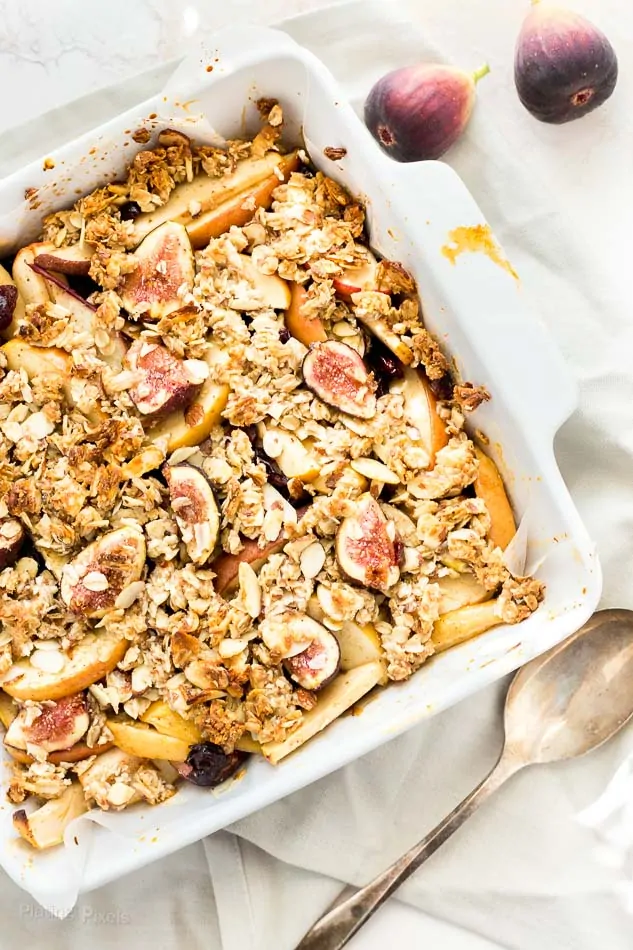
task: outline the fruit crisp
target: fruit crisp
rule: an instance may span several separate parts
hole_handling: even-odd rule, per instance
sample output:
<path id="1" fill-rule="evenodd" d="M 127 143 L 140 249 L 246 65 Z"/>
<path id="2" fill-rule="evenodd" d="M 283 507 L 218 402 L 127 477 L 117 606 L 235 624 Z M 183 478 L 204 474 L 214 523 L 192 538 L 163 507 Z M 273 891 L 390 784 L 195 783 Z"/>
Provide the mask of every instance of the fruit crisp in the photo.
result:
<path id="1" fill-rule="evenodd" d="M 281 107 L 266 101 L 263 128 L 252 141 L 229 141 L 223 149 L 196 145 L 178 131 L 162 131 L 155 147 L 137 153 L 124 180 L 104 186 L 44 221 L 42 241 L 19 250 L 10 274 L 0 267 L 0 319 L 5 342 L 0 351 L 0 718 L 6 727 L 5 746 L 16 761 L 8 797 L 17 804 L 32 794 L 42 803 L 35 812 L 14 814 L 15 828 L 37 848 L 58 844 L 69 821 L 91 806 L 119 810 L 137 802 L 159 803 L 174 793 L 180 780 L 214 786 L 236 772 L 249 752 L 277 763 L 375 687 L 410 677 L 434 654 L 503 622 L 518 623 L 536 609 L 544 594 L 540 581 L 511 574 L 502 554 L 515 533 L 513 514 L 495 464 L 464 431 L 465 415 L 489 397 L 484 387 L 453 380 L 442 349 L 424 327 L 414 280 L 399 263 L 377 259 L 368 247 L 363 206 L 334 181 L 313 169 L 300 151 L 283 151 Z"/>

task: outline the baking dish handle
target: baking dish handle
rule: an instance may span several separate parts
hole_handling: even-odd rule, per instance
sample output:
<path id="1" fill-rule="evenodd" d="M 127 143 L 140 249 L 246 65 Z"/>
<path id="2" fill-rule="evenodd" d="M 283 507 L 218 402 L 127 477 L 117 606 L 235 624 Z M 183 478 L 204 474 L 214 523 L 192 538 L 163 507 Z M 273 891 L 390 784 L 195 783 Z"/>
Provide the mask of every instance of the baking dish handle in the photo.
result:
<path id="1" fill-rule="evenodd" d="M 371 140 L 376 152 L 371 158 L 378 164 L 383 181 L 388 182 L 390 203 L 408 223 L 417 253 L 423 256 L 438 285 L 441 294 L 469 318 L 469 326 L 477 331 L 472 340 L 484 367 L 490 362 L 490 373 L 485 374 L 511 404 L 517 422 L 537 432 L 542 444 L 550 446 L 556 432 L 578 405 L 577 383 L 549 330 L 524 300 L 520 281 L 491 233 L 483 213 L 457 173 L 445 163 L 432 161 L 407 165 L 397 163 L 381 153 Z M 450 251 L 456 233 L 483 234 L 500 256 L 497 260 L 486 245 L 476 249 L 485 253 L 462 253 L 452 258 Z M 417 213 L 419 207 L 424 207 L 424 214 Z M 420 202 L 411 199 L 418 193 Z M 455 279 L 457 267 L 460 280 Z"/>
<path id="2" fill-rule="evenodd" d="M 228 27 L 213 34 L 210 42 L 202 41 L 193 52 L 182 60 L 163 88 L 162 94 L 167 97 L 177 96 L 181 102 L 196 98 L 219 80 L 255 63 L 278 58 L 285 53 L 299 50 L 298 44 L 287 34 L 277 29 L 254 26 Z"/>

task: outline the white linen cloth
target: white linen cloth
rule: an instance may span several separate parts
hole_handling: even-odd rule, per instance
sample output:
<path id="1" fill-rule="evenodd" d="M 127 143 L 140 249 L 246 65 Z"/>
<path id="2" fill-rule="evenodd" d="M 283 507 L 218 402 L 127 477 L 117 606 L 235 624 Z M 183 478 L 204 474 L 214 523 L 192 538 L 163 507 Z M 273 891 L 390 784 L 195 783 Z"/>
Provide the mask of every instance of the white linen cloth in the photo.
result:
<path id="1" fill-rule="evenodd" d="M 442 59 L 473 70 L 487 60 L 493 71 L 479 86 L 479 102 L 466 136 L 447 158 L 475 195 L 522 280 L 523 291 L 543 316 L 581 382 L 580 409 L 557 437 L 557 454 L 566 479 L 599 549 L 605 575 L 604 606 L 633 607 L 629 578 L 633 557 L 633 319 L 630 302 L 632 176 L 633 104 L 633 12 L 619 0 L 576 0 L 574 7 L 599 22 L 617 46 L 623 68 L 615 96 L 603 109 L 572 125 L 551 128 L 534 121 L 518 102 L 512 82 L 512 52 L 525 7 L 500 0 L 466 4 L 461 0 L 361 0 L 289 22 L 286 29 L 325 61 L 359 108 L 372 82 L 388 69 L 417 61 Z M 0 910 L 8 939 L 0 935 L 0 946 L 16 947 L 19 931 L 34 949 L 80 948 L 88 936 L 100 950 L 121 944 L 238 950 L 290 950 L 346 881 L 361 885 L 426 832 L 478 782 L 493 763 L 502 740 L 500 709 L 505 683 L 477 695 L 345 769 L 183 852 L 81 900 L 69 919 L 48 921 L 9 881 L 0 892 Z M 574 819 L 596 799 L 633 748 L 631 727 L 615 741 L 587 759 L 520 774 L 400 891 L 401 900 L 516 950 L 629 950 L 633 940 L 633 922 L 615 892 L 624 882 L 615 865 L 617 855 L 605 848 L 593 829 Z M 71 113 L 62 109 L 48 126 L 55 138 L 77 134 L 76 124 L 100 122 L 106 112 L 145 94 L 165 72 L 159 68 L 135 87 L 125 83 L 111 95 L 94 95 Z M 29 124 L 2 147 L 0 170 L 6 172 L 19 155 L 46 152 L 41 124 Z M 218 19 L 211 11 L 201 25 L 217 26 Z M 369 945 L 362 933 L 352 946 Z"/>

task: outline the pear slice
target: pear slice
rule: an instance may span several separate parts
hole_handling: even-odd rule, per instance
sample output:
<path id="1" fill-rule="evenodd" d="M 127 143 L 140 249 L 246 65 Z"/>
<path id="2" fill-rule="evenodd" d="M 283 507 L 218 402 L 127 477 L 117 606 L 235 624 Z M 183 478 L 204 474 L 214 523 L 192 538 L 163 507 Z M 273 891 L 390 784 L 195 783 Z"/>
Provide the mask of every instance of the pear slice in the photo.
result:
<path id="1" fill-rule="evenodd" d="M 494 627 L 504 622 L 497 612 L 497 599 L 492 599 L 479 604 L 465 606 L 439 617 L 435 623 L 432 638 L 436 654 L 441 652 L 481 634 Z"/>
<path id="2" fill-rule="evenodd" d="M 135 237 L 140 241 L 155 228 L 166 222 L 175 222 L 186 227 L 194 249 L 204 247 L 212 237 L 216 237 L 228 230 L 233 225 L 242 226 L 251 218 L 257 207 L 267 207 L 272 199 L 272 193 L 300 164 L 297 151 L 284 155 L 271 151 L 261 158 L 250 158 L 242 160 L 231 174 L 215 178 L 202 174 L 195 177 L 192 182 L 182 183 L 175 188 L 165 205 L 153 211 L 139 215 L 134 222 Z"/>
<path id="3" fill-rule="evenodd" d="M 13 698 L 9 696 L 6 692 L 0 690 L 0 722 L 6 731 L 19 712 L 19 707 Z"/>
<path id="4" fill-rule="evenodd" d="M 188 755 L 190 743 L 186 740 L 175 736 L 162 733 L 146 723 L 133 720 L 120 720 L 112 719 L 108 721 L 108 726 L 113 736 L 115 746 L 125 753 L 142 758 L 165 760 L 177 762 L 185 761 Z"/>
<path id="5" fill-rule="evenodd" d="M 444 576 L 435 580 L 440 589 L 439 613 L 442 615 L 457 610 L 462 607 L 483 602 L 491 597 L 492 592 L 487 590 L 480 584 L 472 573 L 467 572 L 455 577 Z"/>
<path id="6" fill-rule="evenodd" d="M 262 753 L 274 765 L 324 729 L 376 686 L 383 681 L 385 669 L 382 662 L 374 661 L 339 674 L 319 695 L 317 705 L 304 714 L 298 728 L 282 741 L 262 744 Z"/>
<path id="7" fill-rule="evenodd" d="M 286 310 L 291 302 L 291 292 L 288 282 L 275 274 L 268 275 L 263 273 L 254 265 L 250 256 L 246 254 L 240 254 L 239 257 L 241 262 L 244 275 L 260 294 L 266 306 L 276 310 Z"/>
<path id="8" fill-rule="evenodd" d="M 489 536 L 492 543 L 504 550 L 508 545 L 516 533 L 516 525 L 512 509 L 499 470 L 492 459 L 476 446 L 475 451 L 479 464 L 477 477 L 474 483 L 475 494 L 485 502 L 491 521 Z"/>
<path id="9" fill-rule="evenodd" d="M 437 452 L 448 443 L 448 437 L 444 423 L 437 413 L 437 402 L 426 377 L 420 370 L 407 367 L 404 371 L 403 378 L 395 383 L 393 389 L 401 391 L 404 399 L 404 410 L 407 421 L 412 428 L 416 430 L 421 441 L 429 457 L 429 468 L 434 466 Z"/>
<path id="10" fill-rule="evenodd" d="M 36 701 L 55 700 L 77 693 L 101 679 L 109 672 L 113 670 L 125 654 L 130 644 L 128 640 L 114 632 L 87 633 L 70 652 L 62 654 L 63 662 L 61 669 L 50 672 L 38 668 L 31 663 L 32 657 L 17 660 L 0 679 L 0 685 L 10 696 L 21 701 L 30 700 Z"/>
<path id="11" fill-rule="evenodd" d="M 31 845 L 40 851 L 62 843 L 65 829 L 71 821 L 89 810 L 80 784 L 73 783 L 57 798 L 48 801 L 35 811 L 28 815 L 24 809 L 16 810 L 13 815 L 13 823 L 15 830 Z"/>
<path id="12" fill-rule="evenodd" d="M 340 629 L 334 630 L 333 634 L 338 641 L 340 650 L 340 666 L 343 671 L 350 670 L 368 663 L 382 660 L 384 656 L 380 637 L 373 624 L 359 624 L 355 621 L 345 621 Z M 317 597 L 313 595 L 308 602 L 307 609 L 308 615 L 322 624 L 325 615 Z"/>
<path id="13" fill-rule="evenodd" d="M 203 739 L 201 732 L 193 721 L 186 719 L 174 710 L 163 700 L 158 700 L 153 702 L 140 717 L 141 721 L 152 726 L 162 734 L 176 738 L 190 745 L 201 743 Z"/>

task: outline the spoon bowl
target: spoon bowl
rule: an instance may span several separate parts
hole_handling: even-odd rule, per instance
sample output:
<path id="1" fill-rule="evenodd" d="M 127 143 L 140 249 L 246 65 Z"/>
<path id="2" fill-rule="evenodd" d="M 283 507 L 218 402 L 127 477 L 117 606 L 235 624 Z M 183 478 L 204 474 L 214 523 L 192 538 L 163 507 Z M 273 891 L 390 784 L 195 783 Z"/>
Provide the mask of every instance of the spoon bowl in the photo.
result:
<path id="1" fill-rule="evenodd" d="M 523 764 L 546 763 L 584 755 L 606 742 L 633 716 L 633 611 L 611 609 L 598 612 L 574 635 L 547 653 L 530 662 L 517 673 L 507 694 L 505 709 L 505 754 L 516 758 Z"/>
<path id="2" fill-rule="evenodd" d="M 561 644 L 529 663 L 517 673 L 507 694 L 504 717 L 505 743 L 496 766 L 483 782 L 434 829 L 370 883 L 358 890 L 349 889 L 341 895 L 334 906 L 308 932 L 295 950 L 340 950 L 382 903 L 468 819 L 470 815 L 515 773 L 529 764 L 547 763 L 584 755 L 601 745 L 618 732 L 633 716 L 633 610 L 610 609 L 597 612 L 581 629 Z"/>

